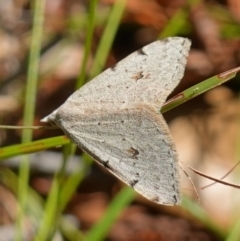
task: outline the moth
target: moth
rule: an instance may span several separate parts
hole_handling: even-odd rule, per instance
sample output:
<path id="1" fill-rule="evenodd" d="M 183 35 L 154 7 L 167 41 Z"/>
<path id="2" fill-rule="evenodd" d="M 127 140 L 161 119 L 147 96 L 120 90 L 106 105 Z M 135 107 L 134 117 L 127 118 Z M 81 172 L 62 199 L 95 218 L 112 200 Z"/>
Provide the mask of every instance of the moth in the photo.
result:
<path id="1" fill-rule="evenodd" d="M 178 155 L 168 127 L 160 111 L 168 96 L 180 82 L 183 76 L 191 43 L 188 39 L 180 37 L 173 37 L 154 42 L 133 53 L 96 77 L 70 96 L 64 104 L 43 119 L 42 121 L 56 125 L 63 130 L 66 136 L 80 148 L 87 153 L 118 178 L 133 188 L 144 197 L 158 204 L 171 205 L 179 205 L 181 201 L 179 165 Z"/>

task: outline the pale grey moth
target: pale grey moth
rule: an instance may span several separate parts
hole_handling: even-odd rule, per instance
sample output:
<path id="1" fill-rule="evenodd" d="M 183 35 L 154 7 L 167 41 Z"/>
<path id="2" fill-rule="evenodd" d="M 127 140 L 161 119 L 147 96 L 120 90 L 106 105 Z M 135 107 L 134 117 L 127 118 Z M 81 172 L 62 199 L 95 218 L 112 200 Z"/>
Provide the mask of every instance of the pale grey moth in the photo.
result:
<path id="1" fill-rule="evenodd" d="M 131 54 L 113 67 L 106 70 L 71 95 L 64 104 L 42 120 L 44 122 L 50 122 L 55 124 L 80 148 L 91 156 L 99 163 L 124 182 L 148 199 L 159 204 L 170 205 L 177 205 L 181 204 L 179 165 L 178 157 L 175 146 L 166 123 L 159 111 L 168 96 L 182 79 L 191 42 L 187 38 L 173 37 L 154 42 Z"/>

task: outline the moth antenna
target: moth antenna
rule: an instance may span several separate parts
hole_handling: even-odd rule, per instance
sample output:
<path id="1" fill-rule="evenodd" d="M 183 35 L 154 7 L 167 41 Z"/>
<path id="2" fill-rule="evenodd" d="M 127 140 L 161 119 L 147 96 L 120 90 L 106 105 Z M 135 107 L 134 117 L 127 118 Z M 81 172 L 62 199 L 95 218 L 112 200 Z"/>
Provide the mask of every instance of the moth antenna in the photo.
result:
<path id="1" fill-rule="evenodd" d="M 191 178 L 184 169 L 180 166 L 181 169 L 186 176 L 189 180 L 193 188 L 197 198 L 198 202 L 199 204 L 200 202 L 200 200 L 199 195 L 197 191 L 197 189 L 193 182 Z"/>
<path id="2" fill-rule="evenodd" d="M 204 177 L 214 181 L 220 183 L 224 185 L 230 186 L 235 188 L 240 189 L 240 185 L 235 184 L 227 182 L 221 180 L 207 175 L 187 165 L 189 169 L 190 169 L 197 174 Z"/>
<path id="3" fill-rule="evenodd" d="M 0 125 L 0 129 L 19 129 L 17 130 L 21 129 L 19 130 L 28 129 L 60 129 L 56 126 L 16 126 L 4 125 Z"/>
<path id="4" fill-rule="evenodd" d="M 219 179 L 222 180 L 230 174 L 237 166 L 238 164 L 239 166 L 240 161 L 238 161 L 224 176 Z M 217 183 L 217 181 L 214 182 L 199 188 L 202 190 L 204 190 L 204 189 L 209 187 Z"/>

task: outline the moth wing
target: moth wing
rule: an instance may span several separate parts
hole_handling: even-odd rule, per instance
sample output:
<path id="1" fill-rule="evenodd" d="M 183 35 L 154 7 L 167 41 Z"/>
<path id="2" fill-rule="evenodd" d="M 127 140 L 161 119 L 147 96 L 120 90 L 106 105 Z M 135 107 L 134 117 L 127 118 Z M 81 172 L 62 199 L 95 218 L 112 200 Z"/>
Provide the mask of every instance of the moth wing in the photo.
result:
<path id="1" fill-rule="evenodd" d="M 174 37 L 156 41 L 131 54 L 119 62 L 113 67 L 106 70 L 75 92 L 69 99 L 76 102 L 87 103 L 95 102 L 96 103 L 104 103 L 108 102 L 113 103 L 138 103 L 142 102 L 147 103 L 152 103 L 160 109 L 168 96 L 180 82 L 183 76 L 189 50 L 191 44 L 189 39 L 178 37 Z"/>
<path id="2" fill-rule="evenodd" d="M 79 89 L 70 96 L 63 105 L 69 102 L 87 104 L 109 103 L 110 105 L 121 104 L 126 105 L 136 103 L 146 103 L 154 105 L 159 111 L 168 96 L 180 82 L 183 76 L 189 50 L 191 43 L 188 39 L 180 37 L 174 37 L 156 41 L 131 54 L 119 62 L 113 67 L 106 70 Z M 45 118 L 41 121 L 48 122 L 53 118 L 57 110 Z"/>
<path id="3" fill-rule="evenodd" d="M 179 166 L 177 153 L 166 123 L 162 116 L 156 112 L 154 106 L 137 104 L 124 109 L 118 109 L 109 111 L 103 107 L 102 112 L 96 112 L 96 109 L 90 109 L 82 105 L 64 105 L 57 112 L 53 120 L 77 146 L 89 154 L 99 163 L 124 182 L 133 188 L 146 198 L 159 204 L 172 205 L 178 205 L 181 201 L 179 182 Z"/>

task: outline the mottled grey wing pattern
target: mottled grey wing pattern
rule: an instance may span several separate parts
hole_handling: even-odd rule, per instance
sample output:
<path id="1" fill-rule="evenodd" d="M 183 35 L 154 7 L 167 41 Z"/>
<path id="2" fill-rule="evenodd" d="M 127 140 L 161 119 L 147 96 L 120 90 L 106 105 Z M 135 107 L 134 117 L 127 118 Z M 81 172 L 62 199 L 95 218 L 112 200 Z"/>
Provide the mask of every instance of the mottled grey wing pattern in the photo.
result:
<path id="1" fill-rule="evenodd" d="M 177 37 L 154 42 L 133 53 L 112 68 L 108 69 L 78 90 L 61 106 L 48 116 L 43 119 L 44 122 L 55 122 L 65 133 L 70 139 L 115 175 L 148 199 L 160 204 L 171 205 L 180 204 L 181 200 L 179 188 L 179 166 L 177 153 L 168 128 L 162 116 L 159 112 L 167 97 L 179 83 L 183 75 L 190 46 L 190 40 L 183 38 Z"/>
<path id="2" fill-rule="evenodd" d="M 106 70 L 74 93 L 69 99 L 73 101 L 89 102 L 102 103 L 100 102 L 123 103 L 139 103 L 143 102 L 147 103 L 151 103 L 160 109 L 168 96 L 179 83 L 183 76 L 190 46 L 190 42 L 188 39 L 176 37 L 154 42 L 131 54 L 113 67 Z"/>
<path id="3" fill-rule="evenodd" d="M 97 112 L 93 115 L 83 114 L 86 108 L 82 105 L 76 106 L 67 103 L 66 106 L 62 106 L 58 111 L 54 120 L 58 126 L 64 130 L 65 134 L 83 150 L 90 154 L 96 160 L 124 182 L 131 186 L 142 195 L 156 203 L 170 205 L 179 204 L 181 199 L 179 188 L 179 176 L 177 154 L 167 126 L 162 116 L 157 113 L 151 106 L 138 104 L 129 107 L 124 109 L 117 109 L 109 111 L 103 106 L 102 112 Z"/>

